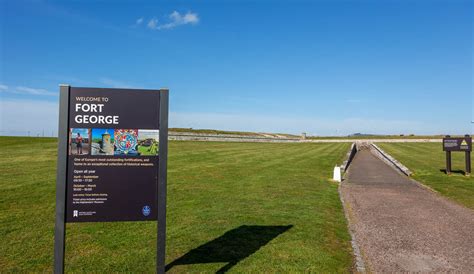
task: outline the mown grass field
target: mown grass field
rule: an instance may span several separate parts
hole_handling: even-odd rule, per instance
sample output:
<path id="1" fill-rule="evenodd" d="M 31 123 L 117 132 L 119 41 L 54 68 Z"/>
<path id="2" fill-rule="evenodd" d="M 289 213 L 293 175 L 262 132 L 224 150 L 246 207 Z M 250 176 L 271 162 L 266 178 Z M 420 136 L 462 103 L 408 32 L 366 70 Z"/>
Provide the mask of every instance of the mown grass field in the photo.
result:
<path id="1" fill-rule="evenodd" d="M 469 208 L 474 209 L 474 174 L 470 177 L 466 177 L 463 172 L 465 169 L 464 152 L 452 152 L 452 175 L 445 175 L 446 161 L 445 151 L 443 153 L 441 143 L 380 143 L 379 146 L 385 151 L 394 157 L 410 169 L 414 173 L 413 178 L 418 181 L 430 187 L 445 196 Z"/>
<path id="2" fill-rule="evenodd" d="M 294 144 L 171 142 L 169 152 L 167 263 L 170 272 L 215 272 L 220 269 L 235 272 L 333 272 L 350 271 L 352 263 L 350 240 L 336 184 L 329 181 L 334 164 L 341 162 L 351 144 Z M 3 146 L 0 155 L 0 272 L 51 272 L 53 259 L 53 239 L 55 195 L 56 138 L 22 138 L 0 137 Z M 84 223 L 67 225 L 66 252 L 66 271 L 83 272 L 154 272 L 155 264 L 156 222 L 123 222 L 119 223 Z"/>

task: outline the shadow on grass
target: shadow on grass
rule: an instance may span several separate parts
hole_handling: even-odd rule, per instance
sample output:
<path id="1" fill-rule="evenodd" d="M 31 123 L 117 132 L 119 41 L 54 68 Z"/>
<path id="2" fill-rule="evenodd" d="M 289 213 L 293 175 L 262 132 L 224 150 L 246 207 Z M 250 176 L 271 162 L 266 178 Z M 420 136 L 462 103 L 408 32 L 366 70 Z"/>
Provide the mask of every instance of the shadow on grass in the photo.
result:
<path id="1" fill-rule="evenodd" d="M 293 225 L 283 226 L 250 226 L 244 225 L 226 232 L 225 234 L 190 251 L 184 255 L 170 263 L 166 267 L 166 271 L 177 265 L 197 264 L 208 263 L 215 263 L 224 262 L 228 263 L 215 273 L 224 273 L 230 269 L 240 261 L 251 255 L 276 237 L 293 227 Z"/>
<path id="2" fill-rule="evenodd" d="M 451 170 L 451 173 L 456 174 L 460 174 L 465 175 L 465 171 L 461 170 Z M 446 174 L 446 169 L 440 169 L 440 171 Z"/>

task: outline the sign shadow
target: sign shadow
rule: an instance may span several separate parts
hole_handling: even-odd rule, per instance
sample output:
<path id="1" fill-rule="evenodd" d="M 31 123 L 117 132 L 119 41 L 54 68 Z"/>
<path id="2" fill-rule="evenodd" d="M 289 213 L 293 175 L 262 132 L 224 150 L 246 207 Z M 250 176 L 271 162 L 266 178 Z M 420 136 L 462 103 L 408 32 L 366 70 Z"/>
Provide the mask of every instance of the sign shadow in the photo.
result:
<path id="1" fill-rule="evenodd" d="M 199 264 L 208 263 L 228 263 L 215 273 L 225 273 L 240 261 L 253 254 L 272 240 L 293 227 L 293 225 L 281 226 L 273 226 L 243 225 L 234 229 L 228 231 L 221 236 L 196 248 L 191 250 L 187 253 L 170 263 L 166 267 L 166 271 L 177 265 Z"/>
<path id="2" fill-rule="evenodd" d="M 458 174 L 466 175 L 465 174 L 466 172 L 462 170 L 451 170 L 451 173 Z M 448 171 L 445 169 L 441 169 L 439 170 L 443 173 L 445 173 Z"/>

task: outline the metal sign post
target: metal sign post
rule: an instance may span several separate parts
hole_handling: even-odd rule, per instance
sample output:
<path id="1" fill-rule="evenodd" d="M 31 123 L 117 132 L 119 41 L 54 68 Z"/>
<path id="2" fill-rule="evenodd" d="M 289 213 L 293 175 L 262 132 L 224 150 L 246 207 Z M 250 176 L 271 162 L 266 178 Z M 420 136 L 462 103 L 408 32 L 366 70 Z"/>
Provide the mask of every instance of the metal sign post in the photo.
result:
<path id="1" fill-rule="evenodd" d="M 160 153 L 158 187 L 158 197 L 157 206 L 158 210 L 157 239 L 157 273 L 161 274 L 165 273 L 166 243 L 166 214 L 167 174 L 168 128 L 168 111 L 169 91 L 163 88 L 160 92 L 160 122 L 159 149 Z"/>
<path id="2" fill-rule="evenodd" d="M 156 272 L 165 273 L 166 229 L 167 155 L 168 143 L 168 111 L 169 93 L 168 89 L 150 90 L 89 88 L 80 88 L 60 85 L 60 97 L 56 194 L 56 214 L 54 256 L 54 273 L 64 273 L 66 223 L 71 222 L 154 221 L 158 221 L 157 231 Z"/>
<path id="3" fill-rule="evenodd" d="M 65 237 L 65 219 L 66 187 L 67 163 L 68 139 L 69 101 L 69 92 L 70 86 L 66 85 L 61 85 L 60 88 L 59 111 L 58 143 L 57 166 L 56 191 L 56 216 L 54 250 L 54 273 L 63 273 L 64 271 Z"/>

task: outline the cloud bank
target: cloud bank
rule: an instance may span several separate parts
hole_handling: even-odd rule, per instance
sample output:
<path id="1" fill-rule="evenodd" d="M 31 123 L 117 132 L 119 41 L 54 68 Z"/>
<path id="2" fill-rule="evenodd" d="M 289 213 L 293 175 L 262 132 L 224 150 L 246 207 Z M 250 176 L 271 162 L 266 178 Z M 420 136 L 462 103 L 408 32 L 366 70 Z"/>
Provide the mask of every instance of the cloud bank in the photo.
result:
<path id="1" fill-rule="evenodd" d="M 270 115 L 257 115 L 238 113 L 234 114 L 222 113 L 203 113 L 171 112 L 169 126 L 173 127 L 229 130 L 280 133 L 292 133 L 297 134 L 304 132 L 313 135 L 326 136 L 337 135 L 342 136 L 359 132 L 377 134 L 444 134 L 448 133 L 455 134 L 463 134 L 469 131 L 469 125 L 465 128 L 460 128 L 450 124 L 443 125 L 429 124 L 421 121 L 407 120 L 394 120 L 351 118 L 322 118 L 298 117 Z M 0 135 L 28 135 L 28 131 L 31 136 L 42 135 L 43 130 L 46 136 L 57 135 L 58 103 L 42 100 L 1 99 L 0 104 Z M 439 132 L 438 128 L 443 128 L 444 132 Z"/>
<path id="2" fill-rule="evenodd" d="M 17 86 L 13 88 L 10 88 L 9 86 L 2 84 L 0 84 L 0 92 L 2 92 L 14 94 L 28 95 L 41 96 L 56 96 L 59 94 L 56 92 L 52 92 L 44 89 L 38 88 L 34 88 L 22 86 Z"/>

